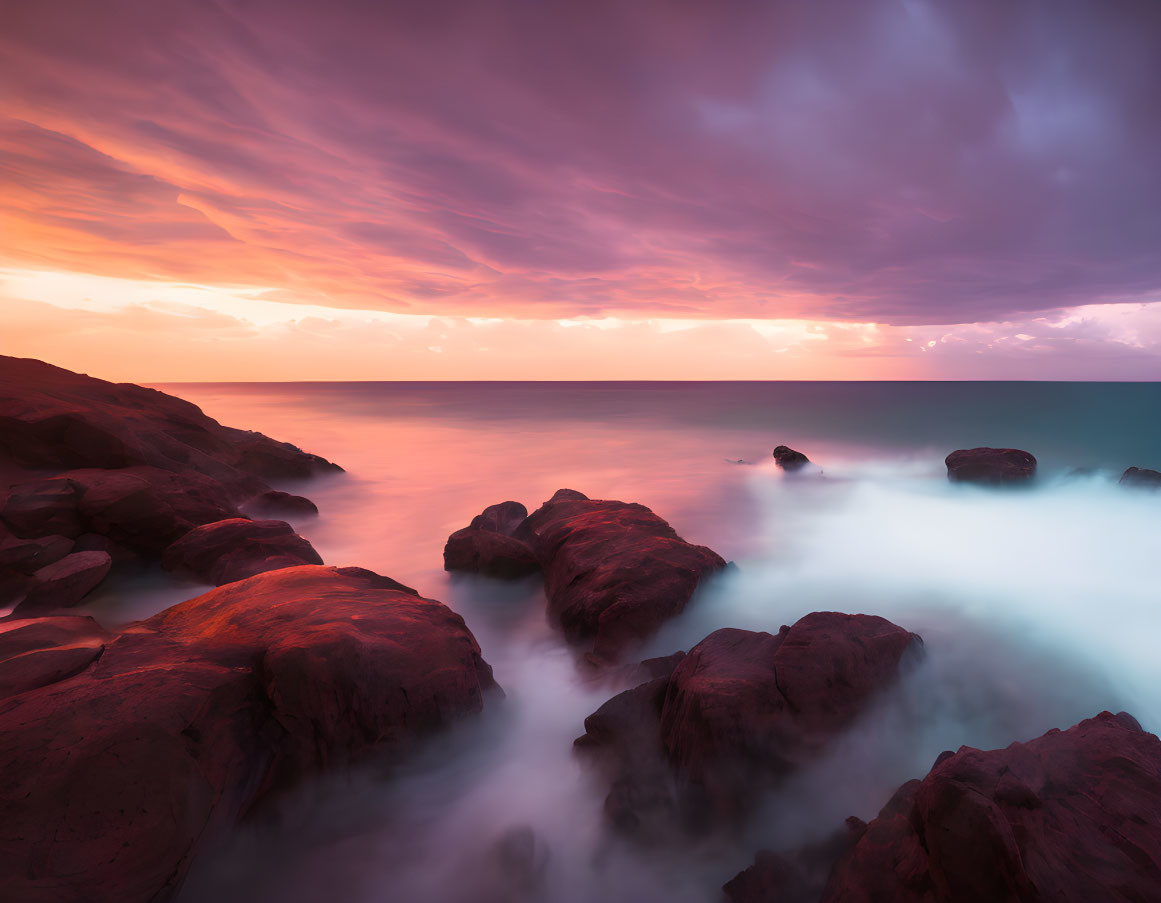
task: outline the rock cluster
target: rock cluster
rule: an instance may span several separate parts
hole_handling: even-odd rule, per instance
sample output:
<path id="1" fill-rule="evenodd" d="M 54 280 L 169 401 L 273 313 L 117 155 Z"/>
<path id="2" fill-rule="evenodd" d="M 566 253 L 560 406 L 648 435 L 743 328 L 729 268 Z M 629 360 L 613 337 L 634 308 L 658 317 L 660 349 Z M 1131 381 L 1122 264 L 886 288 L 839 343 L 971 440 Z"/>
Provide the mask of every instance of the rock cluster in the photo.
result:
<path id="1" fill-rule="evenodd" d="M 16 476 L 0 493 L 0 607 L 14 606 L 18 615 L 42 614 L 76 604 L 112 570 L 139 560 L 155 560 L 198 526 L 240 518 L 239 502 L 255 511 L 318 512 L 309 500 L 271 489 L 264 481 L 298 479 L 341 469 L 319 457 L 259 434 L 222 426 L 189 403 L 157 391 L 132 385 L 110 383 L 30 360 L 0 356 L 0 471 Z M 320 561 L 304 539 L 290 543 L 301 553 L 277 559 L 273 553 L 261 557 L 284 565 Z M 214 583 L 225 573 L 250 575 L 256 568 L 235 565 L 218 568 Z M 209 574 L 193 572 L 201 580 Z"/>
<path id="2" fill-rule="evenodd" d="M 442 605 L 365 570 L 303 566 L 272 571 L 214 590 L 110 636 L 86 618 L 67 617 L 17 621 L 0 626 L 0 757 L 0 899 L 134 903 L 166 899 L 178 886 L 203 840 L 227 827 L 271 792 L 319 769 L 341 767 L 374 748 L 386 755 L 402 755 L 424 736 L 481 709 L 485 694 L 495 686 L 490 669 L 462 619 Z"/>
<path id="3" fill-rule="evenodd" d="M 650 637 L 662 623 L 683 610 L 704 578 L 724 568 L 727 563 L 710 549 L 684 541 L 668 523 L 643 505 L 607 500 L 592 500 L 576 490 L 562 489 L 533 513 L 524 517 L 524 507 L 513 501 L 490 507 L 467 528 L 450 536 L 445 551 L 445 568 L 512 577 L 534 572 L 534 563 L 543 573 L 550 618 L 573 644 L 591 645 L 594 661 L 615 662 Z"/>

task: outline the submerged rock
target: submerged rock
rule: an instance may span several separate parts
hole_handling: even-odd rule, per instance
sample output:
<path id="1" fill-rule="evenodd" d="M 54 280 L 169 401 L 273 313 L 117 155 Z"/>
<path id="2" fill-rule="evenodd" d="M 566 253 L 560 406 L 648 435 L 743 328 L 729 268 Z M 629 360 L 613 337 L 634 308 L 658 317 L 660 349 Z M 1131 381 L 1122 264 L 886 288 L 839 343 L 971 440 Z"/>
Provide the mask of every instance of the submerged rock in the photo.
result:
<path id="1" fill-rule="evenodd" d="M 323 564 L 322 559 L 307 540 L 297 534 L 287 522 L 274 520 L 254 521 L 243 518 L 232 518 L 203 525 L 192 529 L 166 549 L 162 559 L 163 567 L 219 586 L 272 570 L 309 564 Z"/>
<path id="2" fill-rule="evenodd" d="M 0 705 L 0 899 L 105 903 L 143 903 L 171 898 L 203 841 L 234 822 L 269 793 L 319 769 L 341 767 L 375 749 L 392 758 L 404 755 L 423 737 L 481 709 L 494 678 L 464 620 L 439 603 L 333 568 L 306 566 L 270 572 L 220 588 L 169 609 L 103 643 L 103 651 L 73 676 L 17 693 Z"/>
<path id="3" fill-rule="evenodd" d="M 773 451 L 773 457 L 777 465 L 784 470 L 791 472 L 796 471 L 801 469 L 810 463 L 809 458 L 804 454 L 800 452 L 783 445 L 778 445 Z"/>
<path id="4" fill-rule="evenodd" d="M 1120 485 L 1142 488 L 1161 489 L 1161 472 L 1155 470 L 1133 467 L 1129 467 L 1122 475 L 1119 481 Z"/>
<path id="5" fill-rule="evenodd" d="M 598 754 L 613 780 L 605 811 L 617 826 L 650 834 L 664 833 L 675 819 L 693 832 L 715 824 L 738 824 L 750 814 L 760 792 L 813 759 L 866 708 L 872 699 L 896 681 L 905 654 L 921 647 L 921 639 L 880 617 L 817 611 L 775 634 L 726 628 L 710 634 L 675 663 L 672 672 L 613 697 L 585 721 L 586 734 L 575 742 L 578 748 Z"/>
<path id="6" fill-rule="evenodd" d="M 1136 903 L 1161 899 L 1161 740 L 1143 730 L 1130 715 L 1104 712 L 1065 731 L 1053 730 L 1037 739 L 986 752 L 968 747 L 943 755 L 923 780 L 905 783 L 833 871 L 822 899 L 824 903 L 967 903 L 977 901 L 1052 901 L 1056 903 Z"/>
<path id="7" fill-rule="evenodd" d="M 1028 452 L 1016 449 L 979 447 L 954 451 L 945 458 L 949 481 L 958 482 L 968 482 L 984 484 L 1005 484 L 1025 482 L 1034 477 L 1037 465 L 1036 458 Z"/>

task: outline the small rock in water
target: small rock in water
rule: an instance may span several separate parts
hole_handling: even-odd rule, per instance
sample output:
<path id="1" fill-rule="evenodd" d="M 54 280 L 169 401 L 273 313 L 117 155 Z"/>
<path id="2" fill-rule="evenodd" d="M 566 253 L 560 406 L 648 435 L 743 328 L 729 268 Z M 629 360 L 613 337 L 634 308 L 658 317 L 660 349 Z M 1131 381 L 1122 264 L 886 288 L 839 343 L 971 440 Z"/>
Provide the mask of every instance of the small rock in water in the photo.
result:
<path id="1" fill-rule="evenodd" d="M 1124 472 L 1119 481 L 1120 485 L 1142 488 L 1156 489 L 1161 488 L 1161 472 L 1154 470 L 1134 467 L 1130 467 Z"/>
<path id="2" fill-rule="evenodd" d="M 774 460 L 781 469 L 791 472 L 799 470 L 811 462 L 805 454 L 784 445 L 779 445 L 773 451 Z"/>
<path id="3" fill-rule="evenodd" d="M 953 482 L 967 482 L 994 485 L 1016 483 L 1028 481 L 1036 474 L 1037 459 L 1028 452 L 1019 449 L 979 447 L 953 451 L 945 459 L 949 480 Z"/>

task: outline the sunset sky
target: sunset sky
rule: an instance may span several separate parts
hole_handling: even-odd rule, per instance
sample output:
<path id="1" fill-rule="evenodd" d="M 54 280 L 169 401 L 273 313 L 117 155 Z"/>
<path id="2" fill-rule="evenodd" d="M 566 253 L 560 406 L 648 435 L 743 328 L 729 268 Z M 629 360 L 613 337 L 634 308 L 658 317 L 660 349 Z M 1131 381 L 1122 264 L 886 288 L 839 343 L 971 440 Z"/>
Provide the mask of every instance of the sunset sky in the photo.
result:
<path id="1" fill-rule="evenodd" d="M 793 0 L 774 2 L 475 0 L 463 3 L 258 0 L 0 0 L 0 353 L 31 356 L 107 378 L 141 381 L 277 379 L 1161 379 L 1161 2 Z"/>

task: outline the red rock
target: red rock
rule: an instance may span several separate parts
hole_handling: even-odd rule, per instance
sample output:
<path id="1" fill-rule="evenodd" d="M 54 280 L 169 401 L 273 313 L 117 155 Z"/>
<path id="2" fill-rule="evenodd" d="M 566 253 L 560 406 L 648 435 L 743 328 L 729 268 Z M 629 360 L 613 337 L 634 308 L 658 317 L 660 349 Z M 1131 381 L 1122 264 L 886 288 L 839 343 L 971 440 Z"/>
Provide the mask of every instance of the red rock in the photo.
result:
<path id="1" fill-rule="evenodd" d="M 497 532 L 468 527 L 454 533 L 448 538 L 444 551 L 444 570 L 482 574 L 503 579 L 516 579 L 537 573 L 540 569 L 540 563 L 530 546 L 521 540 Z"/>
<path id="2" fill-rule="evenodd" d="M 506 501 L 488 507 L 469 524 L 471 528 L 486 530 L 503 534 L 509 536 L 514 536 L 529 514 L 524 504 L 513 501 Z"/>
<path id="3" fill-rule="evenodd" d="M 297 518 L 317 516 L 319 512 L 317 506 L 310 500 L 304 497 L 276 490 L 267 490 L 246 501 L 241 507 L 247 515 L 262 518 Z"/>
<path id="4" fill-rule="evenodd" d="M 1130 715 L 1104 712 L 1063 732 L 1054 730 L 1034 740 L 987 752 L 967 747 L 943 757 L 923 780 L 904 784 L 847 855 L 834 868 L 822 900 L 826 903 L 868 903 L 885 900 L 902 903 L 967 903 L 971 901 L 1052 901 L 1056 903 L 1123 903 L 1161 900 L 1161 740 L 1143 731 Z"/>
<path id="5" fill-rule="evenodd" d="M 164 569 L 182 573 L 219 586 L 272 570 L 308 564 L 322 564 L 322 560 L 307 540 L 297 534 L 288 523 L 276 520 L 254 521 L 243 518 L 231 518 L 199 526 L 188 532 L 165 550 L 162 560 Z"/>
<path id="6" fill-rule="evenodd" d="M 0 511 L 0 517 L 14 536 L 25 538 L 59 535 L 75 539 L 83 530 L 83 523 L 78 510 L 78 486 L 73 482 L 62 477 L 24 482 L 11 487 Z"/>
<path id="7" fill-rule="evenodd" d="M 85 469 L 66 472 L 64 476 L 79 487 L 79 509 L 88 531 L 102 535 L 129 549 L 156 556 L 175 540 L 196 526 L 238 516 L 228 492 L 216 481 L 195 472 L 180 474 L 148 466 L 114 470 Z"/>
<path id="8" fill-rule="evenodd" d="M 1129 467 L 1122 475 L 1119 481 L 1119 485 L 1152 489 L 1161 488 L 1161 473 L 1155 470 L 1133 467 Z"/>
<path id="9" fill-rule="evenodd" d="M 441 604 L 331 568 L 307 566 L 271 572 L 228 585 L 162 612 L 113 639 L 94 663 L 72 677 L 0 701 L 0 883 L 0 899 L 61 903 L 155 903 L 173 896 L 201 843 L 230 825 L 271 791 L 318 769 L 340 767 L 372 750 L 395 759 L 409 752 L 421 738 L 483 708 L 485 691 L 495 687 L 491 673 L 463 620 Z"/>
<path id="10" fill-rule="evenodd" d="M 641 504 L 591 500 L 572 490 L 561 490 L 526 519 L 516 532 L 518 537 L 527 536 L 543 567 L 550 619 L 560 627 L 571 642 L 592 645 L 594 659 L 611 662 L 622 658 L 650 637 L 660 625 L 683 610 L 704 578 L 725 567 L 725 561 L 710 549 L 683 541 L 668 523 Z"/>
<path id="11" fill-rule="evenodd" d="M 797 471 L 809 464 L 810 460 L 806 455 L 800 452 L 783 445 L 779 445 L 773 451 L 773 457 L 777 465 L 784 470 L 789 471 Z"/>
<path id="12" fill-rule="evenodd" d="M 922 645 L 918 637 L 879 617 L 823 612 L 810 614 L 775 635 L 732 629 L 715 630 L 678 662 L 669 678 L 660 678 L 615 697 L 585 722 L 586 736 L 576 742 L 582 748 L 599 751 L 611 765 L 614 786 L 605 807 L 616 824 L 654 834 L 677 815 L 688 829 L 742 822 L 752 809 L 760 792 L 814 758 L 865 709 L 874 697 L 896 681 L 904 656 Z M 659 758 L 665 762 L 661 771 L 654 762 Z"/>
<path id="13" fill-rule="evenodd" d="M 788 853 L 780 853 L 764 850 L 757 852 L 754 864 L 741 872 L 723 886 L 724 896 L 733 903 L 818 903 L 828 880 L 832 866 L 865 832 L 867 824 L 856 818 L 847 818 L 846 826 L 822 841 Z"/>
<path id="14" fill-rule="evenodd" d="M 30 574 L 41 567 L 59 560 L 73 550 L 74 541 L 64 536 L 54 535 L 24 539 L 16 537 L 0 528 L 0 570 L 10 568 L 21 573 Z"/>
<path id="15" fill-rule="evenodd" d="M 945 458 L 949 480 L 956 482 L 969 482 L 987 484 L 1004 484 L 1024 482 L 1035 476 L 1037 463 L 1036 458 L 1028 452 L 1016 449 L 981 447 L 954 451 Z"/>
<path id="16" fill-rule="evenodd" d="M 36 571 L 32 576 L 32 582 L 23 599 L 16 607 L 14 614 L 24 617 L 28 617 L 55 609 L 75 606 L 107 576 L 111 567 L 111 558 L 107 553 L 96 551 L 87 551 L 73 553 Z"/>
<path id="17" fill-rule="evenodd" d="M 82 671 L 99 657 L 110 635 L 91 618 L 75 616 L 0 621 L 0 699 L 62 680 Z"/>
<path id="18" fill-rule="evenodd" d="M 242 498 L 267 488 L 262 479 L 298 478 L 340 468 L 320 458 L 256 433 L 226 428 L 204 414 L 193 404 L 158 391 L 129 384 L 113 384 L 32 360 L 0 356 L 0 455 L 31 469 L 118 468 L 145 465 L 180 473 L 196 472 L 213 478 Z"/>
<path id="19" fill-rule="evenodd" d="M 536 573 L 540 570 L 539 560 L 532 548 L 524 539 L 515 536 L 527 516 L 527 509 L 519 502 L 507 501 L 499 504 L 490 506 L 472 520 L 469 526 L 454 533 L 447 540 L 444 550 L 444 566 L 447 571 L 477 573 L 503 579 L 516 579 Z"/>

